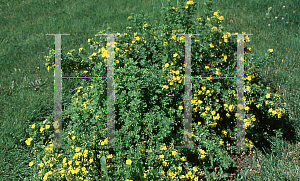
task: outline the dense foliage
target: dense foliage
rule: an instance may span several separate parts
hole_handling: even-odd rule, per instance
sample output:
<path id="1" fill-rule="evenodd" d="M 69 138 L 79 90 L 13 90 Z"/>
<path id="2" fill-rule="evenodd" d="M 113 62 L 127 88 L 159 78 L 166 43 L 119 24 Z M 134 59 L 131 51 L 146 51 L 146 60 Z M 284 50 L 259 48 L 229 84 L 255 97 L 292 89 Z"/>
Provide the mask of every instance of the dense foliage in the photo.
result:
<path id="1" fill-rule="evenodd" d="M 201 34 L 192 36 L 192 76 L 225 76 L 232 77 L 236 75 L 236 36 L 232 36 L 227 32 L 223 32 L 221 22 L 225 18 L 217 12 L 213 12 L 208 1 L 205 17 L 193 19 L 193 15 L 196 10 L 194 1 L 181 1 L 182 6 L 175 8 L 170 6 L 164 7 L 164 15 L 158 27 L 152 27 L 144 16 L 133 14 L 127 19 L 133 23 L 122 36 L 116 36 L 114 49 L 115 53 L 115 67 L 114 71 L 115 89 L 115 105 L 116 145 L 124 147 L 120 149 L 99 149 L 100 145 L 107 145 L 106 132 L 107 91 L 105 79 L 85 79 L 80 81 L 81 86 L 72 97 L 72 103 L 64 113 L 63 122 L 63 146 L 72 146 L 72 149 L 45 149 L 46 145 L 51 145 L 54 134 L 54 127 L 58 125 L 53 119 L 52 115 L 42 123 L 32 125 L 28 130 L 31 137 L 26 140 L 27 145 L 32 147 L 32 154 L 36 154 L 36 160 L 29 163 L 36 172 L 35 178 L 72 179 L 90 180 L 100 179 L 105 175 L 113 180 L 139 180 L 143 179 L 150 180 L 197 180 L 204 177 L 211 178 L 207 171 L 214 172 L 219 176 L 213 179 L 226 179 L 227 175 L 222 172 L 235 167 L 235 161 L 228 155 L 233 152 L 230 148 L 235 145 L 236 109 L 236 79 L 192 79 L 193 128 L 193 146 L 199 146 L 201 149 L 176 149 L 175 146 L 183 145 L 184 125 L 184 57 L 185 53 L 184 36 L 174 34 Z M 288 121 L 288 111 L 285 106 L 278 105 L 278 96 L 273 88 L 268 83 L 263 81 L 256 68 L 272 57 L 272 49 L 265 60 L 254 60 L 250 54 L 251 48 L 245 47 L 245 110 L 246 146 L 271 149 L 267 138 L 279 132 L 289 139 L 294 139 L 294 135 L 288 134 L 293 128 Z M 91 75 L 97 77 L 105 77 L 107 73 L 107 44 L 105 36 L 101 36 L 99 43 L 95 37 L 87 41 L 95 51 L 92 55 L 88 55 L 84 49 L 74 50 L 62 55 L 63 63 L 63 74 L 76 76 Z M 54 55 L 52 50 L 47 58 L 48 64 L 48 70 L 53 69 L 53 61 Z M 215 165 L 219 165 L 219 169 L 214 171 Z M 245 36 L 246 41 L 250 41 L 249 37 Z"/>

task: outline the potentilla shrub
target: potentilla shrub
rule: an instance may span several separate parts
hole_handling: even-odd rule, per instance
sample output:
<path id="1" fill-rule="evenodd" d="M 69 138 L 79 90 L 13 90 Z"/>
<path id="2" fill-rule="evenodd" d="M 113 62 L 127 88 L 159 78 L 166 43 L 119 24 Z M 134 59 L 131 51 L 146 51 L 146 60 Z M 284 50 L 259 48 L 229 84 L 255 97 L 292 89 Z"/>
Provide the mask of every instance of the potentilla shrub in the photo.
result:
<path id="1" fill-rule="evenodd" d="M 216 165 L 221 166 L 218 170 L 219 178 L 226 179 L 227 175 L 221 173 L 235 166 L 234 160 L 229 156 L 230 152 L 229 146 L 235 146 L 236 108 L 236 79 L 193 79 L 192 93 L 193 115 L 193 133 L 188 135 L 194 140 L 192 146 L 200 147 L 188 149 L 174 148 L 184 144 L 183 135 L 187 134 L 184 130 L 184 104 L 185 48 L 184 35 L 174 35 L 183 33 L 190 34 L 200 34 L 191 38 L 192 50 L 192 76 L 236 76 L 236 57 L 237 37 L 227 32 L 223 32 L 221 23 L 224 18 L 217 12 L 213 12 L 208 1 L 205 16 L 192 21 L 193 16 L 196 9 L 196 3 L 192 1 L 181 1 L 182 6 L 175 8 L 170 5 L 163 9 L 163 17 L 157 27 L 152 27 L 143 16 L 132 14 L 128 19 L 133 23 L 133 27 L 128 27 L 122 36 L 117 36 L 114 43 L 115 117 L 115 145 L 124 148 L 106 149 L 98 147 L 107 145 L 107 132 L 106 128 L 107 118 L 107 81 L 99 79 L 80 80 L 81 86 L 72 97 L 72 103 L 64 113 L 63 122 L 63 145 L 73 147 L 69 149 L 45 149 L 45 146 L 53 144 L 55 122 L 52 115 L 43 123 L 38 123 L 31 126 L 28 131 L 30 135 L 26 143 L 37 157 L 28 164 L 37 174 L 32 178 L 41 179 L 71 180 L 75 178 L 83 180 L 97 180 L 105 178 L 115 180 L 196 180 L 206 177 L 210 178 L 206 171 L 213 170 Z M 252 49 L 245 47 L 245 111 L 246 145 L 250 147 L 268 146 L 267 136 L 273 136 L 277 130 L 287 132 L 288 109 L 278 104 L 278 96 L 273 88 L 269 87 L 259 74 L 257 68 L 272 57 L 272 49 L 265 59 L 256 60 L 248 54 Z M 96 51 L 90 55 L 82 48 L 63 54 L 63 71 L 69 75 L 80 76 L 91 75 L 97 77 L 107 77 L 107 59 L 106 38 L 99 42 L 93 38 L 87 41 Z M 48 70 L 53 70 L 53 52 L 50 52 L 47 61 Z M 250 38 L 245 35 L 245 39 L 249 42 Z"/>

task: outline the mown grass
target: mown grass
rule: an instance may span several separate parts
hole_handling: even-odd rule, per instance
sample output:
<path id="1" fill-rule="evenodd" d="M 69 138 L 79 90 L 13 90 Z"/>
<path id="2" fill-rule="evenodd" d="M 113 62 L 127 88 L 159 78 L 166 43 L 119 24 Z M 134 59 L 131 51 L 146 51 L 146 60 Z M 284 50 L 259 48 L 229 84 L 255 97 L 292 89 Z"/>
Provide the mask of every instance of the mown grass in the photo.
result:
<path id="1" fill-rule="evenodd" d="M 1 180 L 22 180 L 32 174 L 31 168 L 27 165 L 32 158 L 28 153 L 25 143 L 18 140 L 28 136 L 25 130 L 32 123 L 41 121 L 52 112 L 54 103 L 54 89 L 53 72 L 48 72 L 46 69 L 44 56 L 48 54 L 48 50 L 54 47 L 54 36 L 46 36 L 45 34 L 67 33 L 71 36 L 62 36 L 62 52 L 82 47 L 88 50 L 87 38 L 93 37 L 98 30 L 109 29 L 114 32 L 122 32 L 130 25 L 127 20 L 131 12 L 139 13 L 143 10 L 150 18 L 151 23 L 155 24 L 155 19 L 160 18 L 160 7 L 168 1 L 153 0 L 149 1 L 133 0 L 112 1 L 104 0 L 99 1 L 93 0 L 86 1 L 80 0 L 49 0 L 45 1 L 31 0 L 22 1 L 18 0 L 11 1 L 3 0 L 0 4 L 0 22 L 1 26 L 0 63 L 1 76 L 0 83 L 0 119 L 1 123 L 0 144 L 0 176 Z M 214 0 L 214 10 L 219 10 L 225 18 L 224 30 L 232 33 L 239 32 L 245 32 L 252 35 L 249 45 L 257 58 L 266 56 L 261 52 L 265 52 L 270 48 L 274 49 L 275 60 L 262 65 L 260 72 L 264 75 L 266 80 L 271 81 L 277 90 L 282 101 L 288 105 L 292 113 L 290 118 L 297 126 L 299 119 L 299 74 L 299 37 L 300 9 L 295 0 L 279 1 L 271 0 L 265 1 L 251 0 L 246 2 L 235 0 L 218 1 Z M 276 148 L 271 155 L 267 154 L 255 159 L 259 160 L 259 167 L 255 169 L 258 176 L 251 179 L 269 178 L 273 180 L 300 178 L 298 162 L 300 152 L 297 145 L 292 145 L 287 143 L 281 144 L 281 139 L 276 139 Z M 203 0 L 193 0 L 199 4 L 197 15 L 205 14 L 201 10 Z M 63 97 L 63 105 L 68 106 L 70 95 L 66 93 Z M 64 84 L 63 88 L 70 90 L 77 85 Z M 172 4 L 176 7 L 176 0 L 171 0 Z"/>

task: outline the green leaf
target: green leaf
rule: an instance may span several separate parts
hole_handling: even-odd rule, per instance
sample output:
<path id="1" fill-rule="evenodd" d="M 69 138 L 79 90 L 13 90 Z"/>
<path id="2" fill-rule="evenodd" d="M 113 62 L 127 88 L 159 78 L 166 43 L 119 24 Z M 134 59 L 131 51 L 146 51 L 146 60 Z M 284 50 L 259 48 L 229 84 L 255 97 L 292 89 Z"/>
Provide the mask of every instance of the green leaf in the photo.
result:
<path id="1" fill-rule="evenodd" d="M 159 177 L 158 178 L 158 173 L 157 169 L 153 169 L 154 179 L 158 179 Z"/>
<path id="2" fill-rule="evenodd" d="M 108 175 L 107 170 L 106 164 L 106 160 L 105 156 L 102 156 L 100 160 L 101 166 L 101 168 L 105 175 Z"/>
<path id="3" fill-rule="evenodd" d="M 145 179 L 143 175 L 144 171 L 144 169 L 142 167 L 141 163 L 139 162 L 138 161 L 137 165 L 139 169 L 139 174 L 141 181 L 145 181 Z"/>

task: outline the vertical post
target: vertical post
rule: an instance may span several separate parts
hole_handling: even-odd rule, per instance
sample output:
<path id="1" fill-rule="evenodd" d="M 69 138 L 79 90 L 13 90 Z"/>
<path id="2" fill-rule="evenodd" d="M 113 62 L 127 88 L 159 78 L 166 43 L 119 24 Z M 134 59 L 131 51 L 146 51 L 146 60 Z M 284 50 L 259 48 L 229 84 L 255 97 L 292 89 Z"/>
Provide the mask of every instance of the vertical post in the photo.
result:
<path id="1" fill-rule="evenodd" d="M 114 99 L 114 53 L 114 35 L 110 34 L 112 35 L 107 35 L 108 39 L 107 48 L 108 53 L 107 56 L 108 56 L 107 63 L 107 125 L 108 133 L 107 131 L 108 137 L 108 147 L 110 147 L 114 146 L 115 142 L 115 123 L 114 104 L 115 100 Z"/>
<path id="2" fill-rule="evenodd" d="M 245 117 L 244 108 L 245 103 L 243 97 L 244 99 L 244 39 L 243 35 L 239 34 L 238 36 L 237 34 L 237 143 L 237 151 L 241 153 L 241 151 L 244 151 L 245 141 L 244 143 L 245 137 L 244 121 Z"/>
<path id="3" fill-rule="evenodd" d="M 244 108 L 245 104 L 244 95 L 244 48 L 244 35 L 253 35 L 251 34 L 231 34 L 233 35 L 237 35 L 237 124 L 236 143 L 236 147 L 237 153 L 242 153 L 240 152 L 245 151 L 245 134 L 244 121 L 245 117 Z"/>
<path id="4" fill-rule="evenodd" d="M 191 90 L 192 86 L 191 79 L 191 39 L 190 35 L 193 35 L 191 34 L 185 34 L 185 78 L 184 82 L 185 86 L 184 108 L 184 119 L 185 123 L 184 128 L 184 146 L 176 146 L 176 148 L 199 148 L 197 147 L 192 147 L 192 101 L 192 94 Z M 197 35 L 199 34 L 194 34 Z"/>
<path id="5" fill-rule="evenodd" d="M 55 105 L 54 110 L 55 112 L 54 119 L 55 123 L 57 120 L 58 122 L 59 127 L 57 128 L 60 130 L 55 130 L 55 137 L 56 141 L 55 141 L 54 145 L 59 147 L 62 146 L 62 134 L 61 136 L 62 128 L 62 103 L 62 90 L 61 92 L 62 85 L 62 81 L 61 76 L 62 78 L 61 57 L 61 35 L 55 35 L 55 73 L 54 77 L 55 93 Z"/>
<path id="6" fill-rule="evenodd" d="M 61 35 L 71 35 L 69 34 L 45 34 L 48 35 L 55 35 L 55 60 L 54 85 L 54 89 L 55 93 L 54 100 L 55 98 L 54 115 L 54 123 L 53 125 L 55 129 L 54 135 L 54 139 L 53 143 L 55 148 L 61 148 L 62 146 L 62 89 L 61 91 L 62 85 L 62 75 L 61 62 L 62 64 L 61 55 Z"/>
<path id="7" fill-rule="evenodd" d="M 185 137 L 185 146 L 189 145 L 189 147 L 191 147 L 192 141 L 192 136 L 189 135 L 192 135 L 192 103 L 191 105 L 192 95 L 191 88 L 192 88 L 191 77 L 191 38 L 187 33 L 185 36 L 185 90 L 184 109 L 185 128 L 185 132 L 188 134 L 183 136 Z"/>
<path id="8" fill-rule="evenodd" d="M 108 37 L 107 50 L 107 98 L 107 130 L 108 148 L 123 148 L 115 146 L 115 123 L 114 104 L 115 100 L 114 99 L 114 38 L 115 40 L 114 35 L 116 34 L 104 34 Z"/>

